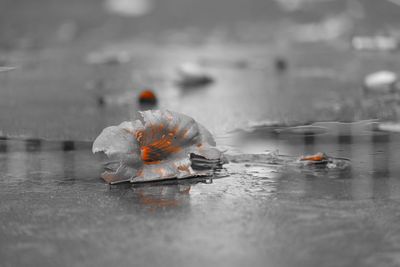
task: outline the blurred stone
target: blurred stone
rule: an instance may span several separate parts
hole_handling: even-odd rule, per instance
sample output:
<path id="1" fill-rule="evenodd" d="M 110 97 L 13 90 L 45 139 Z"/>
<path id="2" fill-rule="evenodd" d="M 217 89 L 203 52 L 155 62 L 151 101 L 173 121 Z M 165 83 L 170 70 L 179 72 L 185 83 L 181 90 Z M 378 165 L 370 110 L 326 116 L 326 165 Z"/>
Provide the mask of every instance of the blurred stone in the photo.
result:
<path id="1" fill-rule="evenodd" d="M 185 88 L 194 87 L 198 87 L 205 86 L 209 84 L 214 82 L 214 79 L 202 68 L 198 65 L 193 63 L 184 63 L 179 67 L 177 71 L 179 76 L 177 82 L 178 85 Z"/>
<path id="2" fill-rule="evenodd" d="M 366 91 L 385 92 L 389 92 L 394 90 L 396 86 L 397 80 L 398 82 L 398 77 L 396 73 L 389 71 L 380 71 L 367 75 L 364 80 L 364 88 Z"/>
<path id="3" fill-rule="evenodd" d="M 400 132 L 400 123 L 396 122 L 382 122 L 377 124 L 377 129 L 381 131 L 394 132 Z"/>
<path id="4" fill-rule="evenodd" d="M 145 15 L 149 13 L 153 8 L 153 2 L 150 0 L 107 0 L 103 3 L 105 8 L 108 12 L 122 16 L 131 17 L 136 17 Z"/>
<path id="5" fill-rule="evenodd" d="M 288 67 L 288 64 L 286 59 L 281 57 L 277 57 L 275 60 L 275 68 L 278 73 L 282 73 L 287 71 Z"/>
<path id="6" fill-rule="evenodd" d="M 389 36 L 378 35 L 376 36 L 357 36 L 353 37 L 352 42 L 353 47 L 357 50 L 367 50 L 386 51 L 390 51 L 397 50 L 399 46 L 399 43 L 397 39 L 393 37 Z"/>

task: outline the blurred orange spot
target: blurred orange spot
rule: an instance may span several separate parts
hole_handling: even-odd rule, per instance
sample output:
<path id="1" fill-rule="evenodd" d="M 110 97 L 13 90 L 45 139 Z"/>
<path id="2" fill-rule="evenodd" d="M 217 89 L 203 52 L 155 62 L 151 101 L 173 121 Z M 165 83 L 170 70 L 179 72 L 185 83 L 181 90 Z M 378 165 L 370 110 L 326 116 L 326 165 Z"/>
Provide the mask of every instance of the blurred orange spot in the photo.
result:
<path id="1" fill-rule="evenodd" d="M 157 99 L 154 93 L 150 90 L 145 90 L 141 92 L 139 96 L 139 102 L 142 104 L 155 104 L 157 101 Z"/>

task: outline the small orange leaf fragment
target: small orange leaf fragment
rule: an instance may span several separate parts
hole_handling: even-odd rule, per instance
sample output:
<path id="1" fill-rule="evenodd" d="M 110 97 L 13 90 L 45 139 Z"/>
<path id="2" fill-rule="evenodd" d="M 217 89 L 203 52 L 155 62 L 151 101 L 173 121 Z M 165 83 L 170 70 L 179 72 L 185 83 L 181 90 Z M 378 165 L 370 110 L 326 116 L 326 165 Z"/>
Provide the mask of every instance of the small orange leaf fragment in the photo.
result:
<path id="1" fill-rule="evenodd" d="M 300 160 L 305 161 L 322 161 L 327 160 L 327 158 L 325 154 L 320 152 L 318 153 L 313 155 L 309 155 L 303 156 L 300 158 Z"/>

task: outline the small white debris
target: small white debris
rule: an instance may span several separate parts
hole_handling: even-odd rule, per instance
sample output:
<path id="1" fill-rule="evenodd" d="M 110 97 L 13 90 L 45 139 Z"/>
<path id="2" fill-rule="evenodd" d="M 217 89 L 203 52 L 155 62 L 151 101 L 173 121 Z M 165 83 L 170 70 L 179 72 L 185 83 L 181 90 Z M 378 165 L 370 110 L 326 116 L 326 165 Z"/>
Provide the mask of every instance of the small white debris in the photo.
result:
<path id="1" fill-rule="evenodd" d="M 378 123 L 377 128 L 377 130 L 388 132 L 395 132 L 400 133 L 400 123 L 396 122 L 381 122 L 383 123 Z"/>
<path id="2" fill-rule="evenodd" d="M 395 87 L 395 86 L 398 80 L 398 77 L 396 73 L 389 71 L 380 71 L 367 75 L 365 78 L 364 82 L 364 86 L 365 90 L 371 91 L 382 92 L 389 92 L 396 88 Z"/>
<path id="3" fill-rule="evenodd" d="M 198 65 L 193 63 L 184 63 L 177 69 L 178 75 L 178 77 L 177 84 L 182 87 L 198 87 L 207 85 L 213 82 L 213 78 L 202 68 Z"/>
<path id="4" fill-rule="evenodd" d="M 353 37 L 352 42 L 354 49 L 359 50 L 367 50 L 386 51 L 390 51 L 397 50 L 399 46 L 399 42 L 395 37 L 389 36 L 378 35 L 376 36 L 357 36 Z"/>
<path id="5" fill-rule="evenodd" d="M 2 66 L 4 67 L 0 66 L 0 74 L 2 72 L 6 72 L 11 71 L 16 69 L 16 67 L 10 67 Z"/>

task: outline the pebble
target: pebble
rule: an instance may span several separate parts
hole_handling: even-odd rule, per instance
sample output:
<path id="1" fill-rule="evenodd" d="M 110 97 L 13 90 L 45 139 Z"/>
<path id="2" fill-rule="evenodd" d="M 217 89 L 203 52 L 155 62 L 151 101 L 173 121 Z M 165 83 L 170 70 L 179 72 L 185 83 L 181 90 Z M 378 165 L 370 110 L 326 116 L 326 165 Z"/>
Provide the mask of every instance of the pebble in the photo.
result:
<path id="1" fill-rule="evenodd" d="M 145 90 L 141 92 L 138 98 L 139 103 L 142 104 L 146 104 L 155 105 L 157 103 L 157 99 L 156 96 L 153 91 L 149 90 Z"/>
<path id="2" fill-rule="evenodd" d="M 180 66 L 177 71 L 179 76 L 178 79 L 177 84 L 182 87 L 186 88 L 191 87 L 198 87 L 205 86 L 209 84 L 213 83 L 214 79 L 202 68 L 198 65 L 193 63 L 185 63 Z"/>
<path id="3" fill-rule="evenodd" d="M 398 80 L 398 77 L 396 73 L 389 71 L 384 70 L 367 75 L 364 80 L 364 89 L 368 91 L 383 92 L 388 92 L 392 91 L 396 89 L 396 84 Z"/>
<path id="4" fill-rule="evenodd" d="M 383 36 L 380 35 L 376 36 L 357 36 L 353 37 L 352 42 L 353 48 L 357 50 L 367 50 L 386 51 L 390 51 L 397 50 L 399 46 L 399 43 L 397 39 L 393 37 L 389 36 Z"/>

